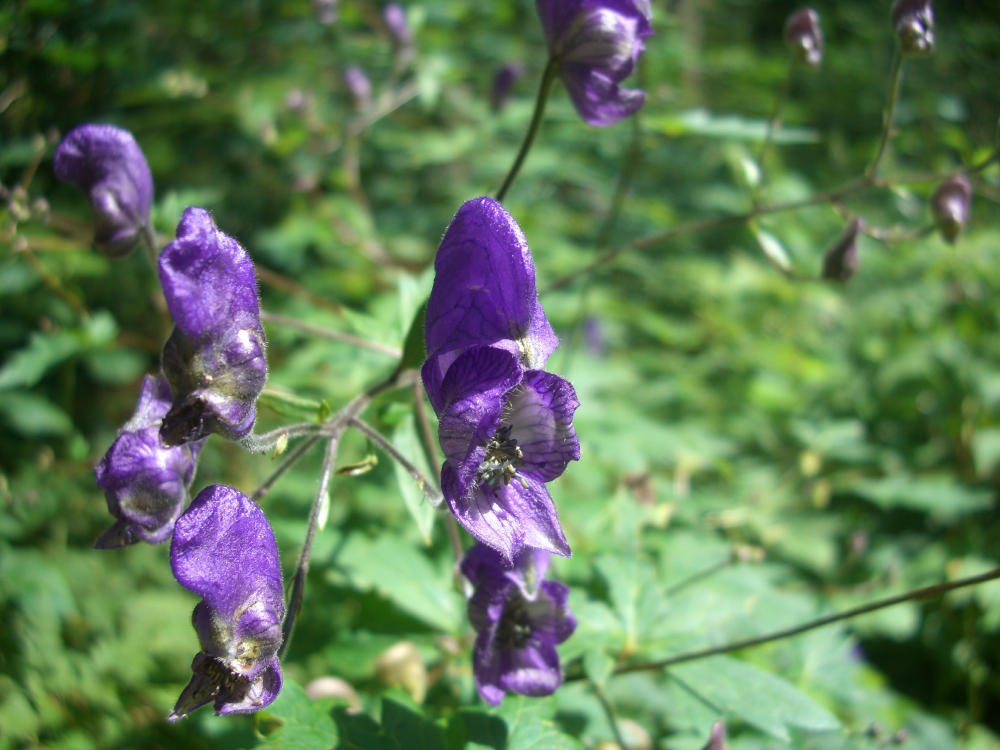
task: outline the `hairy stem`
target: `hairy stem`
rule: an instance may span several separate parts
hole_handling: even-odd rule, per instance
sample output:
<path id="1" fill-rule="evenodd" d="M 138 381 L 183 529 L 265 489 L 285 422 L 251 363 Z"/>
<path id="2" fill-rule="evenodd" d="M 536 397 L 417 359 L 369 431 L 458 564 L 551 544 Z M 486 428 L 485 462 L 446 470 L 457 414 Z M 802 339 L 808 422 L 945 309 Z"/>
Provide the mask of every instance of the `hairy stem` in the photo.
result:
<path id="1" fill-rule="evenodd" d="M 443 499 L 440 490 L 411 462 L 383 435 L 359 418 L 355 417 L 350 420 L 350 424 L 361 432 L 396 461 L 400 463 L 415 481 L 427 500 L 434 506 L 439 506 Z"/>
<path id="2" fill-rule="evenodd" d="M 517 175 L 530 149 L 539 129 L 543 116 L 546 103 L 554 80 L 558 65 L 555 58 L 550 57 L 543 74 L 534 110 L 533 116 L 520 149 L 503 183 L 496 196 L 497 201 L 502 202 L 505 196 Z"/>

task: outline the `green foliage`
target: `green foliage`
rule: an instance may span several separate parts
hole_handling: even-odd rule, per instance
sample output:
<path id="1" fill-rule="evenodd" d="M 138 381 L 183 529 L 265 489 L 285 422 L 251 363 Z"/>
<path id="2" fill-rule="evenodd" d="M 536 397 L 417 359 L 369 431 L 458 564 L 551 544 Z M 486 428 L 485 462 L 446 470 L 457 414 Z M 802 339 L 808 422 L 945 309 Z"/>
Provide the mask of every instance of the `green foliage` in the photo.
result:
<path id="1" fill-rule="evenodd" d="M 1000 735 L 1000 586 L 996 582 L 730 654 L 620 676 L 615 668 L 757 636 L 911 588 L 983 572 L 998 565 L 1000 464 L 1000 239 L 996 164 L 976 175 L 972 225 L 955 246 L 929 234 L 885 242 L 862 236 L 859 273 L 847 286 L 816 283 L 823 253 L 853 214 L 892 237 L 929 225 L 928 199 L 940 175 L 990 157 L 995 140 L 997 19 L 990 3 L 938 4 L 938 52 L 907 64 L 881 184 L 808 206 L 679 231 L 689 224 L 810 197 L 847 184 L 869 165 L 879 137 L 893 47 L 887 8 L 858 0 L 818 6 L 828 37 L 823 68 L 793 71 L 786 103 L 763 161 L 760 155 L 772 108 L 786 77 L 782 3 L 655 3 L 655 31 L 633 81 L 650 95 L 638 118 L 608 129 L 585 128 L 557 83 L 537 140 L 505 204 L 523 228 L 535 258 L 541 299 L 562 341 L 549 365 L 576 385 L 582 457 L 551 487 L 574 557 L 553 561 L 553 575 L 569 584 L 579 630 L 559 649 L 568 680 L 551 698 L 508 697 L 495 709 L 477 699 L 469 661 L 472 639 L 445 523 L 408 472 L 354 430 L 344 435 L 337 465 L 371 470 L 334 476 L 328 522 L 315 541 L 302 615 L 284 665 L 285 686 L 278 701 L 254 717 L 212 717 L 208 709 L 175 725 L 165 722 L 198 644 L 189 622 L 194 599 L 171 578 L 165 546 L 91 550 L 110 520 L 91 471 L 133 409 L 143 373 L 154 370 L 170 325 L 155 276 L 140 252 L 114 262 L 92 251 L 88 202 L 51 174 L 52 136 L 84 121 L 112 122 L 132 129 L 150 161 L 157 190 L 152 220 L 163 245 L 187 205 L 201 205 L 248 248 L 259 270 L 263 309 L 337 334 L 333 338 L 266 321 L 270 372 L 258 432 L 293 421 L 324 420 L 362 390 L 423 360 L 422 311 L 437 242 L 461 201 L 497 190 L 520 143 L 546 59 L 533 3 L 406 2 L 417 45 L 410 62 L 396 57 L 373 2 L 343 0 L 336 25 L 318 23 L 311 2 L 77 3 L 31 0 L 0 7 L 0 102 L 0 379 L 0 748 L 394 748 L 528 750 L 606 747 L 614 735 L 593 686 L 602 689 L 630 747 L 701 750 L 714 720 L 726 720 L 732 749 L 872 750 L 906 736 L 905 748 L 987 750 Z M 260 500 L 274 526 L 287 580 L 299 553 L 321 458 L 314 448 Z M 410 387 L 380 394 L 364 416 L 432 481 L 437 456 L 425 457 Z M 220 481 L 251 493 L 280 462 L 209 440 L 193 488 Z M 340 75 L 350 62 L 364 66 L 375 86 L 375 112 L 355 112 Z M 507 107 L 494 114 L 487 103 L 493 70 L 514 59 L 526 67 Z M 309 683 L 330 675 L 347 681 L 357 697 L 309 697 Z M 387 651 L 411 645 L 405 679 L 384 668 Z"/>

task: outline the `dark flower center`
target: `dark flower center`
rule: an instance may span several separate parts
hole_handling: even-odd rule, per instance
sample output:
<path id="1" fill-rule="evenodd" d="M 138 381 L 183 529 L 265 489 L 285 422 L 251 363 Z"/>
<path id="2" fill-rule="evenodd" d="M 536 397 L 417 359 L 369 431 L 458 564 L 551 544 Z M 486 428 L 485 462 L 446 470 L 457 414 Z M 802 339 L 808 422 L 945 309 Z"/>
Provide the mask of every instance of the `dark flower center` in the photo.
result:
<path id="1" fill-rule="evenodd" d="M 503 648 L 523 648 L 531 639 L 533 632 L 533 628 L 527 607 L 527 603 L 519 591 L 515 591 L 509 598 L 502 615 L 498 627 L 496 637 L 498 644 Z"/>
<path id="2" fill-rule="evenodd" d="M 517 471 L 523 463 L 523 454 L 517 444 L 517 440 L 510 435 L 512 427 L 510 424 L 501 424 L 496 433 L 486 446 L 486 454 L 477 472 L 477 480 L 481 483 L 486 483 L 495 488 L 501 483 L 506 486 L 517 475 Z"/>

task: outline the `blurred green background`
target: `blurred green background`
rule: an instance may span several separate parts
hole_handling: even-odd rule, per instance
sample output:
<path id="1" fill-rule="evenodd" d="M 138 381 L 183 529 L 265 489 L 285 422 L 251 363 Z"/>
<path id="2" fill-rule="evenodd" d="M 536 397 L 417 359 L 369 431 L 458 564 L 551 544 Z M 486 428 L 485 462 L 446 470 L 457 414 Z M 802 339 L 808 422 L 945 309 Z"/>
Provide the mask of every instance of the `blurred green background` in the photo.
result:
<path id="1" fill-rule="evenodd" d="M 758 237 L 773 236 L 799 276 L 814 276 L 850 213 L 894 234 L 922 228 L 936 179 L 906 179 L 980 162 L 995 148 L 1000 27 L 992 1 L 938 3 L 936 54 L 906 63 L 893 141 L 880 172 L 890 183 L 826 205 L 722 225 L 628 251 L 581 275 L 605 250 L 694 220 L 750 210 L 755 157 L 788 66 L 780 29 L 795 4 L 744 0 L 654 2 L 654 28 L 634 84 L 650 95 L 638 117 L 606 130 L 584 126 L 558 83 L 534 150 L 505 202 L 533 248 L 542 302 L 563 343 L 549 364 L 577 386 L 582 458 L 551 488 L 575 556 L 553 562 L 554 575 L 570 583 L 580 630 L 561 649 L 564 665 L 602 685 L 630 748 L 700 749 L 715 719 L 727 720 L 731 748 L 1000 748 L 1000 585 L 992 583 L 925 603 L 913 603 L 743 653 L 631 676 L 608 678 L 614 660 L 657 658 L 776 629 L 909 588 L 996 567 L 1000 468 L 1000 221 L 996 165 L 977 175 L 971 227 L 953 247 L 935 235 L 890 244 L 863 237 L 858 276 L 847 286 L 787 278 L 766 261 Z M 166 243 L 186 205 L 209 208 L 221 229 L 242 241 L 258 266 L 263 309 L 398 348 L 431 282 L 429 269 L 442 231 L 463 201 L 499 187 L 530 118 L 546 52 L 532 2 L 405 2 L 415 49 L 395 49 L 375 3 L 343 1 L 332 24 L 309 1 L 183 0 L 164 4 L 20 0 L 0 6 L 0 180 L 11 196 L 0 217 L 0 748 L 608 747 L 609 722 L 587 680 L 570 682 L 548 699 L 507 698 L 500 709 L 485 710 L 471 684 L 469 631 L 442 522 L 386 457 L 368 475 L 336 478 L 329 524 L 317 539 L 304 610 L 285 664 L 286 689 L 273 708 L 254 717 L 214 718 L 208 710 L 172 726 L 164 718 L 187 678 L 197 643 L 188 620 L 196 598 L 172 580 L 165 546 L 92 551 L 109 518 L 92 470 L 134 407 L 142 374 L 154 370 L 170 321 L 142 253 L 114 262 L 90 250 L 87 200 L 51 174 L 51 153 L 61 134 L 82 122 L 112 122 L 133 132 L 150 162 L 156 187 L 154 224 Z M 795 201 L 860 176 L 876 150 L 894 48 L 888 2 L 817 2 L 828 45 L 822 69 L 793 71 L 781 128 L 763 166 L 762 201 Z M 387 355 L 268 323 L 270 386 L 337 407 L 393 369 Z M 298 555 L 320 463 L 315 451 L 263 499 L 288 573 Z M 223 481 L 249 494 L 277 463 L 212 439 L 204 450 L 193 489 Z M 409 455 L 419 456 L 410 392 L 378 399 L 367 415 Z M 308 699 L 301 686 L 327 675 L 351 684 L 363 713 L 348 713 L 341 698 Z M 526 69 L 502 112 L 490 110 L 493 72 L 513 60 Z M 374 83 L 372 108 L 358 111 L 341 78 L 348 64 L 360 64 Z M 264 396 L 259 430 L 309 417 Z M 340 466 L 376 451 L 355 433 L 341 447 Z M 386 666 L 385 651 L 404 642 L 406 654 L 405 680 Z"/>

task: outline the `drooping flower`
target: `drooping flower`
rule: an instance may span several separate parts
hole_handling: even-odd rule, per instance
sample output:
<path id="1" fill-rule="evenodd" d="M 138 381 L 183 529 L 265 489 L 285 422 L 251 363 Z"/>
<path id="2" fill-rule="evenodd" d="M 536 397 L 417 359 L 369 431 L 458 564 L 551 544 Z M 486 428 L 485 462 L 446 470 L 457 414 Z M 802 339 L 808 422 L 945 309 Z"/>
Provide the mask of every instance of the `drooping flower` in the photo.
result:
<path id="1" fill-rule="evenodd" d="M 713 725 L 709 741 L 705 746 L 703 750 L 727 750 L 728 746 L 726 740 L 726 729 L 723 721 L 717 720 Z"/>
<path id="2" fill-rule="evenodd" d="M 163 348 L 162 365 L 174 396 L 171 408 L 162 421 L 161 438 L 166 445 L 177 445 L 216 433 L 228 439 L 238 439 L 249 433 L 255 423 L 257 398 L 266 381 L 265 336 L 261 323 L 255 274 L 249 255 L 237 241 L 218 230 L 207 211 L 193 207 L 186 209 L 177 228 L 176 240 L 168 245 L 160 255 L 160 281 L 176 327 Z"/>
<path id="3" fill-rule="evenodd" d="M 619 84 L 632 73 L 644 45 L 644 39 L 652 34 L 650 3 L 646 0 L 535 0 L 551 58 L 558 62 L 562 79 L 579 114 L 587 124 L 602 127 L 612 125 L 636 112 L 645 101 L 645 93 L 640 90 L 620 88 Z"/>
<path id="4" fill-rule="evenodd" d="M 497 706 L 508 691 L 531 696 L 540 696 L 552 694 L 562 682 L 562 672 L 555 646 L 568 638 L 576 628 L 576 620 L 567 607 L 568 587 L 558 582 L 544 580 L 549 561 L 548 552 L 526 549 L 516 557 L 512 568 L 493 550 L 479 543 L 467 551 L 461 567 L 475 590 L 468 603 L 468 616 L 477 634 L 473 652 L 473 670 L 478 693 L 488 703 Z"/>
<path id="5" fill-rule="evenodd" d="M 579 444 L 571 419 L 579 403 L 572 385 L 564 379 L 540 369 L 558 342 L 536 297 L 533 266 L 526 242 L 515 221 L 493 199 L 483 198 L 467 202 L 452 222 L 442 242 L 435 264 L 437 272 L 427 308 L 425 330 L 428 358 L 421 370 L 425 386 L 439 419 L 439 440 L 446 457 L 441 474 L 442 492 L 457 520 L 475 537 L 511 561 L 525 545 L 567 556 L 570 552 L 545 483 L 563 473 L 568 462 L 579 458 Z"/>
<path id="6" fill-rule="evenodd" d="M 354 102 L 355 106 L 358 110 L 365 110 L 371 105 L 372 89 L 370 80 L 362 68 L 356 65 L 350 65 L 344 70 L 343 77 L 346 86 Z"/>
<path id="7" fill-rule="evenodd" d="M 271 704 L 281 690 L 282 678 L 277 652 L 281 644 L 284 601 L 280 565 L 273 533 L 262 510 L 251 500 L 230 486 L 214 485 L 203 490 L 176 523 L 169 556 L 174 576 L 182 585 L 203 598 L 195 607 L 191 619 L 202 649 L 192 661 L 192 676 L 168 718 L 175 720 L 212 701 L 217 714 L 250 713 Z"/>
<path id="8" fill-rule="evenodd" d="M 389 2 L 383 9 L 383 18 L 390 33 L 394 44 L 400 48 L 407 48 L 413 43 L 413 35 L 407 21 L 406 12 L 402 5 L 396 2 Z"/>
<path id="9" fill-rule="evenodd" d="M 98 465 L 96 471 L 96 484 L 104 490 L 109 512 L 118 519 L 96 542 L 96 548 L 113 548 L 140 542 L 159 543 L 169 537 L 176 519 L 183 509 L 194 474 L 196 463 L 203 441 L 195 441 L 179 447 L 164 447 L 159 436 L 161 418 L 167 413 L 171 403 L 170 389 L 165 377 L 147 375 L 144 380 L 136 410 Z"/>
<path id="10" fill-rule="evenodd" d="M 895 0 L 891 9 L 890 16 L 893 28 L 900 42 L 902 52 L 907 55 L 918 56 L 925 56 L 933 53 L 935 44 L 933 10 L 930 0 Z"/>
<path id="11" fill-rule="evenodd" d="M 134 248 L 144 228 L 148 223 L 153 194 L 152 176 L 144 154 L 130 132 L 111 125 L 84 124 L 73 129 L 58 146 L 54 155 L 54 171 L 59 178 L 75 184 L 88 194 L 97 223 L 94 242 L 98 250 L 112 257 L 125 255 Z"/>
<path id="12" fill-rule="evenodd" d="M 954 243 L 968 223 L 971 211 L 972 187 L 965 175 L 956 175 L 940 184 L 932 196 L 931 202 L 932 212 L 941 234 L 947 242 Z"/>
<path id="13" fill-rule="evenodd" d="M 862 224 L 861 219 L 855 218 L 850 222 L 842 235 L 833 245 L 829 247 L 824 256 L 822 272 L 823 279 L 846 282 L 852 278 L 859 268 L 859 253 L 858 239 Z"/>
<path id="14" fill-rule="evenodd" d="M 823 36 L 818 13 L 813 8 L 804 7 L 790 15 L 786 22 L 784 32 L 786 41 L 796 61 L 802 64 L 812 67 L 819 67 L 822 61 L 823 53 Z"/>

